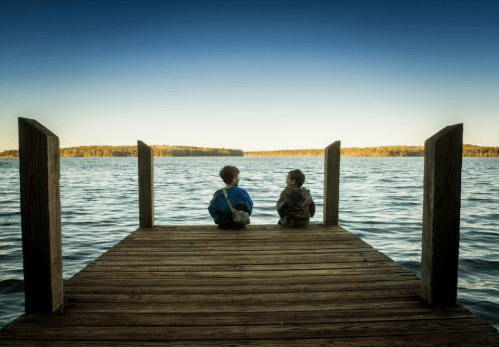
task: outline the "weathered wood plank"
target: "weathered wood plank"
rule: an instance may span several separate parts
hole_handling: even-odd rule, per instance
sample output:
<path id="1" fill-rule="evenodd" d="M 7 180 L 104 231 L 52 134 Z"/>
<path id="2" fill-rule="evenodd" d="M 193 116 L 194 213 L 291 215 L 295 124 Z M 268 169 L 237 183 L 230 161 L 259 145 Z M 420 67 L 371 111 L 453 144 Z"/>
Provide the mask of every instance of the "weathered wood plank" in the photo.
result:
<path id="1" fill-rule="evenodd" d="M 463 124 L 458 124 L 443 129 L 425 142 L 423 213 L 423 225 L 421 269 L 421 298 L 431 305 L 455 305 L 457 294 L 460 214 L 461 176 L 463 137 Z"/>
<path id="2" fill-rule="evenodd" d="M 360 244 L 364 244 L 364 242 L 355 239 L 355 236 L 346 234 L 338 236 L 332 235 L 319 235 L 314 238 L 307 237 L 306 235 L 298 235 L 291 237 L 284 234 L 278 235 L 267 234 L 256 236 L 257 235 L 234 234 L 220 234 L 206 235 L 195 237 L 191 235 L 184 234 L 184 235 L 175 236 L 174 240 L 181 241 L 190 241 L 194 240 L 211 241 L 256 241 L 260 240 L 262 241 L 285 242 L 297 242 L 310 240 L 328 242 L 333 243 L 343 241 L 356 241 Z M 130 234 L 124 240 L 137 242 L 144 241 L 152 242 L 156 241 L 161 242 L 165 242 L 173 239 L 173 237 L 165 234 L 153 235 L 140 235 Z"/>
<path id="3" fill-rule="evenodd" d="M 227 234 L 252 234 L 254 235 L 270 233 L 275 233 L 293 235 L 297 235 L 325 233 L 328 235 L 340 235 L 351 234 L 340 226 L 329 226 L 322 223 L 320 224 L 311 224 L 306 228 L 285 228 L 280 225 L 275 224 L 263 225 L 247 225 L 245 228 L 236 230 L 226 230 L 218 228 L 216 224 L 210 225 L 188 225 L 190 226 L 176 225 L 154 226 L 151 228 L 140 228 L 134 231 L 134 233 L 141 234 L 146 234 L 150 232 L 156 234 L 176 235 L 182 233 L 214 234 L 218 233 Z"/>
<path id="4" fill-rule="evenodd" d="M 345 257 L 345 253 L 364 254 L 368 252 L 380 254 L 376 250 L 368 248 L 356 248 L 354 249 L 337 249 L 329 250 L 325 249 L 319 250 L 282 250 L 278 249 L 272 250 L 240 250 L 236 249 L 228 250 L 213 250 L 209 249 L 201 250 L 190 250 L 178 251 L 170 250 L 166 251 L 162 250 L 156 250 L 152 251 L 131 249 L 132 250 L 123 250 L 119 251 L 113 250 L 106 252 L 106 255 L 112 257 L 115 255 L 120 256 L 138 256 L 147 254 L 147 258 L 157 257 L 162 258 L 169 257 L 189 257 L 202 255 L 205 256 L 231 256 L 235 255 L 240 256 L 252 256 L 250 257 L 270 255 L 275 256 L 300 255 L 312 254 L 315 255 L 328 255 L 337 253 L 341 253 L 341 255 Z"/>
<path id="5" fill-rule="evenodd" d="M 187 302 L 177 305 L 170 303 L 119 303 L 73 303 L 69 302 L 65 304 L 65 310 L 74 313 L 108 313 L 112 314 L 125 313 L 156 313 L 160 314 L 175 313 L 205 313 L 242 312 L 240 313 L 253 312 L 319 311 L 342 310 L 355 310 L 366 309 L 371 310 L 394 309 L 418 307 L 425 307 L 416 297 L 412 297 L 359 300 L 315 301 L 303 302 L 298 301 L 284 302 L 257 302 Z"/>
<path id="6" fill-rule="evenodd" d="M 137 141 L 138 157 L 138 175 L 139 197 L 139 223 L 141 228 L 151 228 L 154 224 L 154 176 L 153 149 L 141 141 Z"/>
<path id="7" fill-rule="evenodd" d="M 274 231 L 285 231 L 289 233 L 296 233 L 316 231 L 317 230 L 330 231 L 347 232 L 343 228 L 337 225 L 335 226 L 327 226 L 321 223 L 315 224 L 310 224 L 307 228 L 299 229 L 287 229 L 277 224 L 262 224 L 254 225 L 256 224 L 247 225 L 244 229 L 235 231 L 231 230 L 223 230 L 218 228 L 216 224 L 190 225 L 155 225 L 151 228 L 138 228 L 136 232 L 152 231 L 150 232 L 159 231 L 180 231 L 201 230 L 199 231 L 209 230 L 227 233 L 253 231 L 257 232 Z"/>
<path id="8" fill-rule="evenodd" d="M 323 233 L 327 235 L 338 236 L 351 235 L 351 233 L 338 226 L 327 226 L 324 224 L 311 224 L 306 228 L 285 228 L 279 225 L 247 225 L 245 228 L 237 230 L 224 230 L 219 228 L 215 225 L 211 226 L 203 225 L 177 226 L 155 226 L 152 228 L 140 228 L 132 232 L 139 235 L 151 233 L 156 234 L 172 235 L 189 234 L 204 234 L 208 235 L 213 234 L 240 234 L 255 235 L 272 233 L 294 235 L 316 235 Z"/>
<path id="9" fill-rule="evenodd" d="M 103 260 L 96 262 L 94 261 L 88 264 L 81 272 L 92 271 L 108 271 L 112 267 L 118 267 L 115 269 L 125 268 L 130 269 L 127 271 L 136 271 L 139 269 L 146 271 L 171 271 L 178 272 L 193 271 L 197 272 L 214 271 L 276 271 L 291 270 L 293 271 L 300 270 L 334 269 L 379 268 L 397 268 L 405 272 L 410 273 L 407 269 L 392 261 L 363 262 L 326 263 L 308 263 L 302 264 L 298 263 L 290 264 L 233 264 L 211 265 L 175 265 L 161 264 L 161 261 L 154 260 L 142 262 L 124 261 Z M 149 267 L 147 270 L 143 267 Z M 157 268 L 155 270 L 151 267 Z"/>
<path id="10" fill-rule="evenodd" d="M 224 303 L 233 302 L 274 302 L 283 301 L 287 302 L 300 301 L 323 301 L 348 300 L 355 300 L 378 299 L 393 298 L 414 297 L 419 295 L 419 288 L 414 287 L 409 289 L 387 290 L 378 290 L 366 291 L 362 290 L 352 291 L 320 292 L 304 292 L 297 295 L 297 293 L 243 293 L 203 294 L 146 294 L 142 295 L 122 294 L 68 294 L 64 302 L 73 303 L 83 302 L 92 303 L 129 303 L 133 302 L 138 303 L 162 303 L 171 302 L 175 303 L 194 302 L 200 302 L 209 303 L 220 302 Z"/>
<path id="11" fill-rule="evenodd" d="M 432 334 L 440 334 L 444 328 L 447 334 L 469 332 L 492 332 L 496 330 L 477 318 L 452 319 L 450 320 L 400 321 L 395 324 L 391 322 L 362 322 L 362 324 L 335 323 L 331 324 L 281 324 L 277 321 L 275 325 L 247 325 L 211 326 L 207 327 L 193 326 L 172 327 L 168 326 L 157 327 L 111 326 L 60 326 L 56 327 L 46 326 L 41 327 L 31 326 L 17 326 L 10 331 L 11 336 L 16 336 L 38 340 L 70 340 L 74 339 L 83 340 L 143 341 L 212 340 L 253 339 L 274 339 L 325 338 L 380 336 Z"/>
<path id="12" fill-rule="evenodd" d="M 319 236 L 324 237 L 349 237 L 351 234 L 343 229 L 327 229 L 330 227 L 322 226 L 310 229 L 306 228 L 287 229 L 283 227 L 262 229 L 249 229 L 249 227 L 237 230 L 224 230 L 217 228 L 206 228 L 202 226 L 193 226 L 188 229 L 163 229 L 139 229 L 131 234 L 139 236 L 150 235 L 159 236 L 164 235 L 172 237 L 179 236 L 193 236 L 193 237 L 205 235 L 228 235 L 226 236 L 234 235 L 259 236 L 263 234 L 287 235 L 291 238 L 294 237 L 305 236 L 315 237 Z"/>
<path id="13" fill-rule="evenodd" d="M 324 149 L 324 193 L 323 204 L 324 208 L 323 219 L 326 225 L 338 225 L 339 199 L 340 164 L 341 143 L 340 141 L 336 141 Z"/>
<path id="14" fill-rule="evenodd" d="M 218 266 L 203 265 L 185 266 L 154 265 L 146 264 L 128 264 L 124 265 L 119 262 L 110 261 L 105 265 L 98 263 L 90 264 L 80 271 L 81 273 L 90 272 L 196 272 L 224 272 L 225 276 L 231 274 L 228 272 L 235 272 L 235 277 L 239 277 L 246 276 L 251 277 L 255 275 L 267 277 L 270 272 L 273 275 L 283 276 L 310 275 L 316 274 L 325 275 L 327 270 L 340 269 L 360 269 L 373 268 L 373 274 L 376 268 L 383 268 L 387 267 L 397 271 L 407 272 L 403 268 L 384 262 L 369 262 L 368 266 L 362 266 L 363 262 L 346 263 L 304 264 L 296 264 L 296 267 L 288 266 L 284 269 L 279 266 L 265 265 L 244 265 L 240 266 L 231 264 Z"/>
<path id="15" fill-rule="evenodd" d="M 188 226 L 156 226 L 152 228 L 140 228 L 127 237 L 165 237 L 170 239 L 187 238 L 198 240 L 203 236 L 224 237 L 232 239 L 238 239 L 242 237 L 251 238 L 264 238 L 270 236 L 273 238 L 280 237 L 284 239 L 305 238 L 309 240 L 315 237 L 326 238 L 343 237 L 353 239 L 362 242 L 364 242 L 342 228 L 337 226 L 332 227 L 321 224 L 317 224 L 303 229 L 287 229 L 280 226 L 268 226 L 256 225 L 247 226 L 243 229 L 239 230 L 223 230 L 213 226 L 198 225 Z"/>
<path id="16" fill-rule="evenodd" d="M 286 278 L 296 278 L 295 281 L 300 281 L 300 277 L 308 277 L 312 276 L 319 277 L 340 276 L 346 281 L 345 276 L 356 276 L 362 274 L 368 274 L 373 275 L 373 270 L 362 269 L 356 270 L 337 269 L 335 270 L 309 270 L 301 273 L 277 272 L 268 271 L 264 273 L 254 272 L 245 273 L 237 271 L 233 272 L 229 271 L 211 272 L 147 272 L 135 272 L 131 271 L 115 272 L 111 271 L 91 272 L 86 272 L 78 274 L 78 278 L 83 279 L 108 278 L 109 279 L 138 279 L 171 278 L 169 279 L 183 278 L 186 283 L 190 283 L 190 279 L 210 279 L 214 278 L 235 279 L 241 280 L 246 279 L 253 282 L 257 282 L 261 279 L 268 278 L 275 278 L 279 280 Z M 393 270 L 391 269 L 376 272 L 376 274 L 394 274 L 398 273 L 403 274 L 407 274 L 402 271 Z"/>
<path id="17" fill-rule="evenodd" d="M 197 255 L 220 256 L 243 255 L 255 256 L 276 255 L 293 255 L 298 254 L 302 255 L 309 254 L 322 255 L 320 254 L 349 253 L 361 253 L 370 252 L 377 253 L 376 250 L 368 248 L 345 248 L 323 249 L 316 250 L 308 249 L 268 249 L 264 250 L 258 249 L 249 249 L 243 250 L 235 248 L 231 249 L 225 249 L 218 247 L 220 248 L 192 249 L 175 250 L 173 249 L 155 249 L 141 248 L 113 249 L 105 253 L 111 256 L 114 254 L 119 255 L 132 255 L 147 254 L 152 257 L 157 256 L 159 259 L 165 256 L 170 257 L 197 256 Z"/>
<path id="18" fill-rule="evenodd" d="M 136 286 L 113 286 L 109 285 L 77 287 L 74 286 L 65 288 L 67 294 L 138 294 L 170 294 L 174 293 L 195 294 L 241 293 L 288 293 L 340 291 L 381 290 L 410 289 L 417 289 L 419 285 L 419 279 L 410 279 L 412 280 L 392 281 L 375 281 L 371 282 L 335 283 L 297 284 L 246 285 L 238 285 L 226 286 L 222 288 L 218 285 L 213 285 L 195 286 L 191 285 L 181 286 L 148 286 L 144 285 Z"/>
<path id="19" fill-rule="evenodd" d="M 59 181 L 60 177 L 60 157 L 59 138 L 49 130 L 35 120 L 19 118 L 19 160 L 21 213 L 25 306 L 26 313 L 53 313 L 63 304 L 62 246 L 61 229 L 61 210 Z"/>
<path id="20" fill-rule="evenodd" d="M 119 272 L 94 271 L 80 272 L 67 281 L 71 284 L 73 280 L 105 278 L 112 279 L 161 279 L 170 278 L 171 280 L 180 279 L 184 279 L 184 281 L 202 280 L 211 282 L 220 279 L 227 281 L 233 280 L 259 282 L 265 281 L 266 279 L 273 278 L 280 281 L 293 281 L 293 283 L 299 283 L 305 281 L 331 281 L 335 278 L 350 278 L 353 280 L 355 276 L 366 275 L 376 276 L 377 275 L 400 275 L 417 277 L 402 268 L 394 267 L 386 267 L 384 268 L 345 268 L 322 270 L 317 270 L 312 274 L 301 274 L 278 271 L 272 273 L 271 271 L 259 272 L 223 271 L 201 272 L 185 271 L 187 272 L 177 271 L 167 272 L 163 271 L 151 272 Z"/>
<path id="21" fill-rule="evenodd" d="M 324 244 L 324 242 L 288 242 L 284 243 L 274 242 L 251 242 L 249 245 L 248 242 L 230 241 L 225 242 L 215 241 L 179 241 L 157 242 L 136 242 L 125 240 L 112 247 L 109 251 L 127 251 L 131 250 L 145 252 L 153 252 L 159 250 L 168 251 L 201 250 L 236 250 L 241 251 L 264 250 L 312 250 L 310 251 L 352 249 L 361 248 L 374 250 L 374 247 L 367 247 L 363 244 L 357 242 L 345 241 Z"/>
<path id="22" fill-rule="evenodd" d="M 290 275 L 279 272 L 272 273 L 272 272 L 248 274 L 248 273 L 222 271 L 218 272 L 150 272 L 146 273 L 142 272 L 104 272 L 86 272 L 75 275 L 74 278 L 83 279 L 94 279 L 98 278 L 119 279 L 159 279 L 163 278 L 178 279 L 184 279 L 185 282 L 193 280 L 205 279 L 205 281 L 211 281 L 217 279 L 246 281 L 259 282 L 264 279 L 269 278 L 274 278 L 280 281 L 291 277 L 291 281 L 298 282 L 305 280 L 302 278 L 318 280 L 322 277 L 324 282 L 330 280 L 329 276 L 335 276 L 344 278 L 347 277 L 373 273 L 373 269 L 337 269 L 335 270 L 317 270 L 315 274 Z M 379 269 L 374 274 L 401 274 L 411 276 L 404 271 L 391 268 Z"/>
<path id="23" fill-rule="evenodd" d="M 217 313 L 161 314 L 78 314 L 56 315 L 51 320 L 47 320 L 45 315 L 26 315 L 17 321 L 16 325 L 39 326 L 71 326 L 80 325 L 84 326 L 109 325 L 116 321 L 123 326 L 200 326 L 207 325 L 211 326 L 224 325 L 273 325 L 277 322 L 282 322 L 286 324 L 319 324 L 352 322 L 356 323 L 365 322 L 409 320 L 426 320 L 476 318 L 468 311 L 458 307 L 445 310 L 433 310 L 423 307 L 415 308 L 388 309 L 378 310 L 356 310 L 284 312 L 279 311 L 273 312 L 250 312 L 242 314 L 237 312 Z"/>
<path id="24" fill-rule="evenodd" d="M 219 264 L 223 263 L 234 264 L 266 264 L 297 263 L 344 262 L 348 260 L 352 262 L 366 261 L 385 261 L 389 259 L 381 252 L 355 252 L 323 254 L 298 254 L 270 255 L 215 255 L 211 256 L 206 254 L 195 256 L 170 256 L 166 253 L 162 255 L 152 254 L 118 252 L 114 253 L 105 253 L 98 258 L 98 260 L 108 260 L 112 259 L 116 261 L 122 260 L 135 261 L 140 261 L 155 260 L 159 258 L 166 262 L 173 264 L 195 264 Z"/>
<path id="25" fill-rule="evenodd" d="M 171 286 L 218 286 L 223 288 L 228 286 L 239 285 L 250 285 L 295 284 L 339 283 L 340 282 L 348 283 L 372 281 L 387 281 L 391 280 L 395 281 L 414 280 L 418 278 L 411 274 L 389 272 L 382 274 L 373 274 L 367 271 L 363 274 L 351 274 L 347 276 L 341 274 L 334 276 L 297 276 L 279 277 L 273 276 L 245 277 L 207 277 L 203 278 L 197 277 L 184 277 L 164 276 L 161 278 L 152 278 L 151 276 L 142 278 L 119 278 L 93 277 L 78 275 L 65 282 L 65 288 L 71 291 L 70 287 L 87 286 L 138 286 L 142 285 L 151 286 L 162 286 L 166 287 Z"/>
<path id="26" fill-rule="evenodd" d="M 209 347 L 228 346 L 242 346 L 253 347 L 257 346 L 280 347 L 362 347 L 368 346 L 373 347 L 401 346 L 408 347 L 434 347 L 451 346 L 458 347 L 481 346 L 495 346 L 499 345 L 498 333 L 493 333 L 481 332 L 480 334 L 472 333 L 434 334 L 408 335 L 384 337 L 361 337 L 347 338 L 343 337 L 339 338 L 331 338 L 293 339 L 295 340 L 286 339 L 264 340 L 265 339 L 247 340 L 236 339 L 223 341 L 219 340 L 203 341 L 198 340 L 194 341 L 141 341 L 140 345 L 144 347 L 153 347 L 176 346 L 180 347 L 191 346 Z M 116 341 L 89 341 L 68 340 L 64 341 L 50 341 L 50 347 L 67 347 L 69 343 L 73 347 L 87 347 L 92 346 L 115 347 L 136 347 L 138 342 Z M 3 341 L 2 345 L 6 346 L 35 347 L 46 347 L 48 342 L 44 341 L 25 340 L 19 340 Z"/>

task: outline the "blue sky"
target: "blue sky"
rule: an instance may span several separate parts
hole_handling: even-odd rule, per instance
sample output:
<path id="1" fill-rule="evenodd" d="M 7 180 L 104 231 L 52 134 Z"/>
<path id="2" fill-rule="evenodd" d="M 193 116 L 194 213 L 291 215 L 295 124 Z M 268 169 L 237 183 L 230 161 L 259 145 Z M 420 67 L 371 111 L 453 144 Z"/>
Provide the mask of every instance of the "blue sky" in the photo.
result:
<path id="1" fill-rule="evenodd" d="M 329 1 L 19 1 L 0 0 L 0 151 L 18 148 L 17 117 L 36 119 L 59 136 L 61 147 L 92 145 L 135 145 L 138 139 L 150 145 L 159 144 L 234 148 L 247 150 L 322 148 L 337 140 L 342 140 L 342 147 L 366 147 L 392 145 L 423 145 L 426 139 L 448 124 L 464 123 L 464 143 L 499 147 L 499 4 L 494 1 L 411 1 L 407 0 Z"/>

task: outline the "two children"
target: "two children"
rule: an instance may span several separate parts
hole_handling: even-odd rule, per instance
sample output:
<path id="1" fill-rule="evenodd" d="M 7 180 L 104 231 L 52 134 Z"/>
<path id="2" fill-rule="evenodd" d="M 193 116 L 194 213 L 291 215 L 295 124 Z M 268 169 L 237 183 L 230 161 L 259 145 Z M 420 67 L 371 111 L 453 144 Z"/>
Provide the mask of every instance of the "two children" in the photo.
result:
<path id="1" fill-rule="evenodd" d="M 304 227 L 308 226 L 310 218 L 314 216 L 315 212 L 315 205 L 310 194 L 310 191 L 302 186 L 305 180 L 305 175 L 299 170 L 293 170 L 288 173 L 286 181 L 287 187 L 282 191 L 276 206 L 278 214 L 281 218 L 278 224 L 291 228 Z M 245 189 L 238 187 L 239 180 L 239 170 L 233 166 L 225 166 L 220 172 L 220 176 L 226 185 L 226 190 L 229 198 L 234 209 L 245 211 L 250 215 L 254 204 Z M 240 229 L 244 227 L 233 222 L 231 211 L 225 199 L 222 189 L 216 191 L 208 209 L 216 224 L 223 229 Z"/>

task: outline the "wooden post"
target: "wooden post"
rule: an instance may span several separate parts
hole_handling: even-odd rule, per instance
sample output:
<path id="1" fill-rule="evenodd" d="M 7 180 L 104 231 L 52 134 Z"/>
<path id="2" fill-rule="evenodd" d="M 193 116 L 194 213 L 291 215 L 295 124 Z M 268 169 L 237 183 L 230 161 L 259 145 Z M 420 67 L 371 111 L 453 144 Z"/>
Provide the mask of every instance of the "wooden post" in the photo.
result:
<path id="1" fill-rule="evenodd" d="M 63 305 L 62 241 L 61 236 L 61 211 L 59 182 L 60 176 L 60 157 L 59 138 L 49 130 L 35 120 L 19 118 L 19 154 L 21 217 L 25 302 L 25 312 L 37 314 L 53 313 Z"/>
<path id="2" fill-rule="evenodd" d="M 420 294 L 422 299 L 432 306 L 451 306 L 456 304 L 457 289 L 459 241 L 460 207 L 462 155 L 463 142 L 462 138 L 463 130 L 463 123 L 444 128 L 425 141 L 424 176 L 423 217 L 423 226 Z"/>
<path id="3" fill-rule="evenodd" d="M 325 148 L 324 179 L 323 221 L 327 225 L 338 225 L 339 199 L 339 187 L 340 165 L 341 141 L 337 141 Z"/>
<path id="4" fill-rule="evenodd" d="M 153 149 L 141 141 L 138 141 L 138 165 L 139 187 L 139 219 L 141 228 L 151 228 L 154 224 L 154 190 L 153 167 Z"/>

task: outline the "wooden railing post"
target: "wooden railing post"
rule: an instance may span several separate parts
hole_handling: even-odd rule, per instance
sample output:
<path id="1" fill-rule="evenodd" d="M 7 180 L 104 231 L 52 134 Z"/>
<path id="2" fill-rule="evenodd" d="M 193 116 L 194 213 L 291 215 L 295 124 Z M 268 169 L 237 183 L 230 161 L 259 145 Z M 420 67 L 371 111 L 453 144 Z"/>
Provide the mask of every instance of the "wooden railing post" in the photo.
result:
<path id="1" fill-rule="evenodd" d="M 432 306 L 451 306 L 456 304 L 458 271 L 459 235 L 462 155 L 463 141 L 463 123 L 444 128 L 425 141 L 424 176 L 423 215 L 421 274 L 420 294 L 422 299 Z"/>
<path id="2" fill-rule="evenodd" d="M 19 118 L 19 158 L 21 217 L 23 260 L 25 300 L 25 313 L 30 314 L 50 314 L 58 310 L 63 304 L 62 240 L 61 235 L 61 210 L 59 180 L 60 176 L 60 157 L 59 138 L 49 130 L 35 120 Z"/>
<path id="3" fill-rule="evenodd" d="M 141 228 L 151 228 L 154 224 L 154 189 L 153 166 L 153 149 L 141 141 L 138 141 L 138 160 L 139 194 L 139 220 Z"/>
<path id="4" fill-rule="evenodd" d="M 340 165 L 341 141 L 337 141 L 325 148 L 324 179 L 323 217 L 323 220 L 326 225 L 338 225 L 339 199 L 339 187 Z"/>

